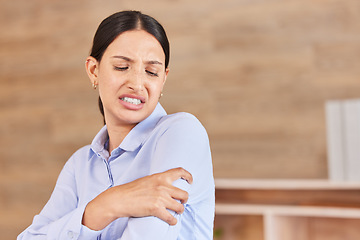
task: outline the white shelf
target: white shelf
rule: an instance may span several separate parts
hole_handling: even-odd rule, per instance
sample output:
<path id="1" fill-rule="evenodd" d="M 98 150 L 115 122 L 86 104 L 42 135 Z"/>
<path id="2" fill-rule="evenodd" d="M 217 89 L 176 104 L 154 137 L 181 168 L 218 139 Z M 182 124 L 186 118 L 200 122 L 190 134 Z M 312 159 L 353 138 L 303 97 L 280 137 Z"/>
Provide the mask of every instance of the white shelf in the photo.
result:
<path id="1" fill-rule="evenodd" d="M 348 190 L 360 189 L 360 182 L 345 182 L 324 180 L 318 179 L 311 180 L 306 179 L 302 180 L 286 179 L 278 180 L 268 179 L 270 180 L 260 179 L 235 179 L 219 178 L 215 179 L 215 183 L 216 189 L 239 189 L 262 190 L 272 189 L 289 190 L 314 190 L 318 189 L 329 190 L 337 190 L 341 189 Z"/>
<path id="2" fill-rule="evenodd" d="M 229 215 L 266 215 L 268 214 L 280 216 L 288 216 L 311 217 L 321 217 L 344 218 L 351 218 L 360 219 L 360 209 L 352 208 L 326 207 L 301 206 L 267 205 L 245 204 L 216 204 L 216 214 Z"/>
<path id="3" fill-rule="evenodd" d="M 347 182 L 333 181 L 318 179 L 280 179 L 215 179 L 215 184 L 219 202 L 216 203 L 215 211 L 216 215 L 231 219 L 231 218 L 238 219 L 239 215 L 245 219 L 252 216 L 260 216 L 263 221 L 254 223 L 255 229 L 263 232 L 263 236 L 262 240 L 287 240 L 292 239 L 296 235 L 298 240 L 306 240 L 310 239 L 323 240 L 328 240 L 330 235 L 334 240 L 342 240 L 345 235 L 347 239 L 360 239 L 360 206 L 357 201 L 360 191 L 360 182 Z M 239 228 L 244 227 L 240 224 L 234 227 L 234 232 L 240 232 Z M 229 221 L 225 228 L 231 226 L 231 221 Z M 232 237 L 223 239 L 235 239 Z"/>

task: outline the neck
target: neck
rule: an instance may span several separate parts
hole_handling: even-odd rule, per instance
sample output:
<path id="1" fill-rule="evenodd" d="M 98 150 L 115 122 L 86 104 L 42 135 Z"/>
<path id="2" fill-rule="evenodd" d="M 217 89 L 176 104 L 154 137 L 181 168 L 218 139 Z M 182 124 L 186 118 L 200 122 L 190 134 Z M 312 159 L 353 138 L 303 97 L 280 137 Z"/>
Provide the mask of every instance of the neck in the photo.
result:
<path id="1" fill-rule="evenodd" d="M 109 124 L 107 124 L 107 129 L 109 137 L 109 148 L 108 150 L 110 155 L 112 151 L 119 146 L 127 135 L 136 124 L 132 125 L 121 126 Z"/>

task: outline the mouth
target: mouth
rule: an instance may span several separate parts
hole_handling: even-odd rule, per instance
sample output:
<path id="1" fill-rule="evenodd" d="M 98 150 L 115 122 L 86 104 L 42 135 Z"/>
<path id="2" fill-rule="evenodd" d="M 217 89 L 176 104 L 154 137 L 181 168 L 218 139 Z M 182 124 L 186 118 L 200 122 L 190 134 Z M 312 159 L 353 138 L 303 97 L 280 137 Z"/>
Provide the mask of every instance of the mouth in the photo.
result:
<path id="1" fill-rule="evenodd" d="M 139 105 L 144 102 L 140 100 L 140 99 L 128 97 L 123 97 L 119 99 L 122 100 L 122 101 L 136 105 Z"/>

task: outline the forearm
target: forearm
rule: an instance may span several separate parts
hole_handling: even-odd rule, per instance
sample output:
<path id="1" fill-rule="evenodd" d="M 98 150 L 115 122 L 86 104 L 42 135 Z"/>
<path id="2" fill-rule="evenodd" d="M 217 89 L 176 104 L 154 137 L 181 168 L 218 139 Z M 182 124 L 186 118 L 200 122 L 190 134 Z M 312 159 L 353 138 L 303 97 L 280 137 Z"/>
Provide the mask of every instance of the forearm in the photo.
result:
<path id="1" fill-rule="evenodd" d="M 177 221 L 175 217 L 166 210 L 170 209 L 178 213 L 182 213 L 184 209 L 180 202 L 186 202 L 188 197 L 187 192 L 173 186 L 172 183 L 177 179 L 182 178 L 187 180 L 180 180 L 192 182 L 192 178 L 190 174 L 182 168 L 168 170 L 162 173 L 140 178 L 132 182 L 110 188 L 101 193 L 86 206 L 82 220 L 82 224 L 93 230 L 100 230 L 104 228 L 116 219 L 124 217 L 140 217 L 153 216 L 157 217 L 171 225 L 175 225 Z"/>
<path id="2" fill-rule="evenodd" d="M 84 211 L 82 219 L 82 224 L 90 229 L 97 231 L 104 229 L 108 225 L 115 220 L 120 217 L 125 217 L 125 214 L 122 213 L 116 214 L 110 207 L 113 203 L 107 201 L 112 199 L 107 197 L 109 193 L 110 189 L 109 189 L 99 195 L 94 199 L 90 202 L 89 202 Z M 119 206 L 118 209 L 122 209 Z"/>
<path id="3" fill-rule="evenodd" d="M 85 206 L 81 206 L 77 208 L 58 219 L 54 220 L 51 219 L 44 214 L 40 213 L 39 215 L 35 216 L 34 220 L 31 226 L 30 226 L 18 236 L 17 240 L 43 239 L 67 239 L 71 236 L 78 239 L 78 240 L 83 239 L 96 239 L 100 232 L 91 231 L 87 231 L 82 227 L 81 221 Z"/>

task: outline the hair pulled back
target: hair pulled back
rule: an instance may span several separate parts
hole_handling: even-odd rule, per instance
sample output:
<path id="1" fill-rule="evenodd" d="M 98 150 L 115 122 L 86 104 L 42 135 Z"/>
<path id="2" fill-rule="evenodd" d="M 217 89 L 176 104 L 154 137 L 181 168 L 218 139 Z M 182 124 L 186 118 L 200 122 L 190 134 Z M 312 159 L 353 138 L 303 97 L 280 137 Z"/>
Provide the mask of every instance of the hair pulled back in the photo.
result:
<path id="1" fill-rule="evenodd" d="M 167 68 L 169 63 L 170 53 L 169 42 L 165 31 L 161 24 L 156 20 L 150 16 L 144 14 L 139 11 L 123 11 L 112 14 L 101 22 L 95 34 L 91 51 L 90 56 L 94 57 L 98 62 L 100 62 L 107 48 L 121 33 L 132 30 L 143 30 L 154 36 L 160 44 L 164 52 L 165 56 L 165 68 Z M 99 109 L 104 118 L 104 111 L 102 102 L 99 96 Z M 105 124 L 105 118 L 104 121 Z"/>

